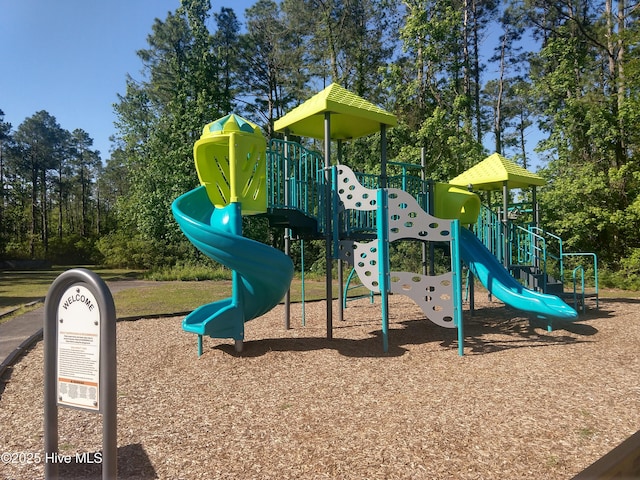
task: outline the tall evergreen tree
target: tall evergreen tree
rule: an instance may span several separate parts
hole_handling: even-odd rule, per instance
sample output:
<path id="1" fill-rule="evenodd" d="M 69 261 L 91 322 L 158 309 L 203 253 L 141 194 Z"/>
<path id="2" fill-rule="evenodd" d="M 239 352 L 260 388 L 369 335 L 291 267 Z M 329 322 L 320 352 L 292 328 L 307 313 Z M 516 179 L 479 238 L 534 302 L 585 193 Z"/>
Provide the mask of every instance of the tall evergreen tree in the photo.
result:
<path id="1" fill-rule="evenodd" d="M 391 32 L 394 27 L 395 9 L 396 2 L 392 0 L 287 0 L 284 4 L 290 24 L 298 25 L 299 31 L 305 35 L 306 53 L 305 61 L 310 75 L 323 87 L 333 82 L 338 83 L 360 95 L 376 100 L 380 92 L 379 87 L 382 79 L 379 71 L 389 59 L 395 46 Z"/>
<path id="2" fill-rule="evenodd" d="M 219 13 L 213 15 L 216 21 L 217 30 L 213 36 L 212 41 L 212 49 L 217 52 L 214 62 L 217 66 L 215 70 L 217 74 L 217 82 L 220 86 L 221 93 L 218 108 L 220 112 L 231 113 L 234 105 L 234 100 L 238 93 L 238 87 L 240 71 L 240 24 L 234 11 L 230 8 L 222 7 Z M 204 71 L 211 70 L 205 68 Z"/>
<path id="3" fill-rule="evenodd" d="M 229 99 L 232 79 L 218 73 L 230 56 L 214 50 L 213 38 L 207 27 L 210 5 L 208 0 L 183 1 L 182 6 L 164 20 L 156 19 L 148 39 L 148 48 L 137 52 L 146 70 L 145 78 L 136 82 L 129 78 L 126 94 L 120 97 L 116 106 L 117 122 L 131 183 L 129 198 L 122 200 L 119 210 L 123 216 L 122 226 L 128 231 L 131 238 L 138 236 L 140 246 L 150 251 L 149 245 L 156 245 L 158 251 L 170 256 L 185 243 L 171 215 L 171 202 L 180 194 L 194 187 L 197 182 L 192 155 L 193 144 L 198 139 L 205 124 L 223 115 L 231 105 Z"/>
<path id="4" fill-rule="evenodd" d="M 14 168 L 18 176 L 26 182 L 30 191 L 29 206 L 30 213 L 28 223 L 29 227 L 28 252 L 30 258 L 36 258 L 36 253 L 47 255 L 49 243 L 49 215 L 48 204 L 49 194 L 47 182 L 47 174 L 49 170 L 54 169 L 60 160 L 61 151 L 60 145 L 64 137 L 64 131 L 53 116 L 45 111 L 39 111 L 19 125 L 14 135 L 16 146 L 13 156 Z M 41 247 L 41 252 L 36 250 L 37 246 Z"/>
<path id="5" fill-rule="evenodd" d="M 308 77 L 303 60 L 304 48 L 303 34 L 295 21 L 291 21 L 286 10 L 289 5 L 286 1 L 282 7 L 272 0 L 260 0 L 246 11 L 247 32 L 242 38 L 242 63 L 243 75 L 242 84 L 245 95 L 245 109 L 249 115 L 255 116 L 257 121 L 264 123 L 267 136 L 272 136 L 273 121 L 285 114 L 288 109 L 305 96 Z"/>
<path id="6" fill-rule="evenodd" d="M 407 11 L 405 24 L 400 33 L 405 53 L 390 66 L 387 84 L 397 102 L 396 109 L 408 128 L 409 136 L 401 141 L 410 143 L 400 151 L 406 161 L 416 161 L 420 156 L 420 147 L 426 148 L 429 172 L 437 180 L 450 179 L 480 159 L 482 148 L 473 129 L 473 96 L 470 92 L 469 69 L 461 52 L 468 49 L 464 26 L 464 16 L 459 4 L 452 0 L 418 0 L 406 3 Z"/>
<path id="7" fill-rule="evenodd" d="M 551 157 L 547 171 L 551 183 L 543 198 L 547 218 L 556 230 L 568 234 L 570 246 L 583 250 L 597 250 L 606 263 L 615 264 L 633 250 L 640 240 L 640 213 L 635 206 L 640 192 L 640 182 L 636 174 L 639 165 L 637 156 L 631 155 L 622 105 L 628 105 L 637 94 L 620 75 L 626 68 L 625 43 L 616 41 L 619 34 L 626 38 L 628 28 L 619 24 L 615 30 L 610 19 L 614 7 L 584 0 L 577 3 L 556 3 L 551 10 L 545 5 L 537 5 L 533 18 L 544 45 L 534 64 L 533 80 L 545 108 L 543 126 L 550 134 L 541 146 Z M 622 81 L 624 93 L 618 89 Z"/>
<path id="8" fill-rule="evenodd" d="M 90 233 L 91 225 L 95 219 L 93 208 L 95 202 L 94 189 L 94 183 L 101 165 L 101 159 L 98 151 L 92 149 L 93 144 L 93 140 L 86 131 L 80 129 L 76 129 L 72 132 L 70 140 L 71 152 L 70 165 L 73 170 L 74 176 L 73 183 L 76 190 L 80 208 L 79 232 L 82 237 L 87 237 Z"/>
<path id="9" fill-rule="evenodd" d="M 5 213 L 7 205 L 6 186 L 5 161 L 5 157 L 8 145 L 11 138 L 11 131 L 12 127 L 10 123 L 4 121 L 4 113 L 0 108 L 0 258 L 3 256 L 8 238 L 8 233 L 5 220 Z"/>

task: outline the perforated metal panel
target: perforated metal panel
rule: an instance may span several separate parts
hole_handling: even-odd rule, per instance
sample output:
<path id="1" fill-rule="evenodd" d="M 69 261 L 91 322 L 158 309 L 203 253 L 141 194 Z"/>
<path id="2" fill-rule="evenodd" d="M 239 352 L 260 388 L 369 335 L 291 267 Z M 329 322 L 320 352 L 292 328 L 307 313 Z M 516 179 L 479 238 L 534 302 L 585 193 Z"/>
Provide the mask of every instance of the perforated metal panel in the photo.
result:
<path id="1" fill-rule="evenodd" d="M 410 238 L 427 241 L 450 241 L 451 237 L 451 221 L 432 216 L 425 212 L 419 205 L 415 198 L 406 192 L 398 189 L 388 189 L 389 242 L 404 238 Z"/>
<path id="2" fill-rule="evenodd" d="M 337 179 L 338 186 L 336 186 L 340 201 L 339 209 L 353 209 L 367 211 L 372 211 L 377 209 L 377 190 L 364 187 L 358 181 L 354 172 L 346 166 L 341 165 L 337 167 L 338 174 Z"/>
<path id="3" fill-rule="evenodd" d="M 447 328 L 455 328 L 454 319 L 452 283 L 453 279 L 452 271 L 438 276 L 428 276 L 406 272 L 390 272 L 390 289 L 392 293 L 405 295 L 410 297 L 423 311 L 429 320 L 438 325 Z"/>
<path id="4" fill-rule="evenodd" d="M 446 328 L 455 328 L 454 309 L 453 273 L 449 272 L 438 276 L 429 276 L 408 272 L 390 272 L 390 292 L 409 296 L 433 323 Z M 398 189 L 388 189 L 387 211 L 389 228 L 388 237 L 390 242 L 402 239 L 415 239 L 425 241 L 452 241 L 452 221 L 435 217 L 422 210 L 415 198 L 405 191 Z M 367 242 L 359 242 L 351 240 L 341 240 L 339 244 L 339 258 L 351 264 L 355 269 L 362 284 L 374 292 L 380 293 L 379 278 L 380 271 L 378 245 L 378 240 Z M 344 165 L 338 166 L 337 189 L 341 210 L 350 209 L 371 211 L 377 209 L 377 190 L 364 187 L 358 181 L 353 171 Z"/>
<path id="5" fill-rule="evenodd" d="M 379 265 L 378 244 L 377 240 L 365 243 L 348 240 L 339 241 L 339 258 L 351 264 L 355 269 L 362 284 L 375 293 L 380 293 L 379 282 Z"/>

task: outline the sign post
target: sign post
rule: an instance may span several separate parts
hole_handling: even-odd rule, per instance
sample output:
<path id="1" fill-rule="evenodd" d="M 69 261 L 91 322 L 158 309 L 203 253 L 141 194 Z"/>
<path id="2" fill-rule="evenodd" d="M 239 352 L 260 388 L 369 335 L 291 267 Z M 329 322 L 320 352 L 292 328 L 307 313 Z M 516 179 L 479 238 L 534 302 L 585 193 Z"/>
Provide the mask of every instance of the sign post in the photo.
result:
<path id="1" fill-rule="evenodd" d="M 58 405 L 103 414 L 102 479 L 117 479 L 117 420 L 115 307 L 111 293 L 102 279 L 90 270 L 78 268 L 66 271 L 55 279 L 50 287 L 45 301 L 44 336 L 44 427 L 45 473 L 46 479 L 58 479 Z"/>

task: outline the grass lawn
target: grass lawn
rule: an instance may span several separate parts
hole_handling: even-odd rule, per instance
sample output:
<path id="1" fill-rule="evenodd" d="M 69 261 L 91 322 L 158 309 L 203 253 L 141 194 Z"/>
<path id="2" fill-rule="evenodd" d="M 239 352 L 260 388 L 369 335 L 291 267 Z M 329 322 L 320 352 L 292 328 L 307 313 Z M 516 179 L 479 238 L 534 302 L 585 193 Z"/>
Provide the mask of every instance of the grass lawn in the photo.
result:
<path id="1" fill-rule="evenodd" d="M 159 282 L 155 285 L 123 290 L 115 293 L 114 298 L 118 318 L 154 315 L 181 314 L 189 312 L 202 305 L 231 296 L 232 284 L 230 280 L 206 280 L 208 281 L 188 282 Z M 325 299 L 325 282 L 316 280 L 305 280 L 305 301 Z M 302 281 L 298 278 L 294 278 L 291 287 L 291 302 L 298 302 L 302 301 Z M 350 296 L 368 293 L 363 287 L 349 292 Z M 334 285 L 333 296 L 337 299 L 337 281 Z"/>
<path id="2" fill-rule="evenodd" d="M 201 305 L 231 296 L 231 280 L 207 280 L 205 281 L 177 281 L 149 282 L 144 286 L 117 291 L 113 294 L 118 318 L 159 315 L 182 314 L 193 310 Z M 74 267 L 70 266 L 60 266 L 48 270 L 30 271 L 5 271 L 0 274 L 0 314 L 10 312 L 14 313 L 0 318 L 0 322 L 8 320 L 13 315 L 21 313 L 30 308 L 37 308 L 41 300 L 45 297 L 52 282 L 63 272 Z M 88 267 L 107 282 L 114 282 L 133 279 L 144 280 L 144 271 Z M 325 298 L 325 279 L 305 279 L 305 301 L 321 300 Z M 640 292 L 615 289 L 600 289 L 600 298 L 640 298 Z M 298 275 L 291 284 L 291 300 L 298 303 L 302 298 L 302 283 Z M 362 287 L 349 292 L 350 296 L 365 295 L 369 292 Z M 338 285 L 334 280 L 333 295 L 337 299 Z"/>
<path id="3" fill-rule="evenodd" d="M 56 266 L 50 269 L 27 271 L 4 271 L 0 273 L 0 314 L 31 303 L 41 301 L 46 295 L 50 286 L 60 274 L 75 266 Z M 107 281 L 142 278 L 142 272 L 138 271 L 119 269 L 105 269 L 88 267 Z"/>
<path id="4" fill-rule="evenodd" d="M 72 266 L 57 266 L 47 270 L 19 271 L 4 271 L 0 273 L 0 309 L 13 306 L 20 305 L 45 297 L 51 284 L 59 275 L 65 271 L 76 267 Z M 143 272 L 130 270 L 118 269 L 104 269 L 92 267 L 85 267 L 90 269 L 99 275 L 106 281 L 110 281 L 142 278 Z"/>
<path id="5" fill-rule="evenodd" d="M 140 287 L 126 289 L 113 293 L 118 318 L 155 315 L 179 314 L 191 311 L 201 305 L 231 296 L 231 280 L 207 280 L 205 281 L 182 281 L 150 282 Z M 63 272 L 74 267 L 66 266 L 39 271 L 5 271 L 0 274 L 0 314 L 12 311 L 16 308 L 22 308 L 14 313 L 18 314 L 29 308 L 36 308 L 39 304 L 28 307 L 24 305 L 40 301 L 45 297 L 52 282 Z M 120 280 L 144 279 L 144 272 L 138 271 L 88 267 L 107 282 L 116 282 Z M 304 287 L 306 301 L 325 299 L 325 280 L 310 280 L 306 279 Z M 298 303 L 302 298 L 302 283 L 299 277 L 295 277 L 291 286 L 291 300 Z M 367 290 L 361 288 L 350 291 L 349 296 L 367 294 Z M 338 287 L 334 281 L 333 296 L 337 299 Z M 4 316 L 0 321 L 5 321 L 12 316 Z"/>

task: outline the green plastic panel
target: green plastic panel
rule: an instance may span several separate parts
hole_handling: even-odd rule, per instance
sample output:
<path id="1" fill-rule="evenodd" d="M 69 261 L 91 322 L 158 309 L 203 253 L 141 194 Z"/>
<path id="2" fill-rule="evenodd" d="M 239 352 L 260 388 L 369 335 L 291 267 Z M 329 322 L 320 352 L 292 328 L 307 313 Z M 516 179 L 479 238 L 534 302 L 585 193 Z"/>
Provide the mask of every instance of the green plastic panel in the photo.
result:
<path id="1" fill-rule="evenodd" d="M 494 191 L 502 189 L 506 180 L 508 189 L 523 188 L 527 188 L 533 186 L 543 186 L 546 182 L 542 177 L 527 170 L 497 153 L 495 153 L 448 182 L 452 184 L 465 187 L 472 185 L 474 190 Z"/>
<path id="2" fill-rule="evenodd" d="M 291 135 L 321 139 L 325 137 L 324 113 L 331 113 L 330 130 L 331 140 L 343 140 L 357 138 L 379 132 L 382 124 L 391 127 L 398 125 L 396 116 L 334 83 L 329 86 L 275 122 L 274 127 L 275 131 L 280 132 L 288 131 Z"/>
<path id="3" fill-rule="evenodd" d="M 201 138 L 194 144 L 194 157 L 199 180 L 206 189 L 210 202 L 218 208 L 222 208 L 233 202 L 240 202 L 243 216 L 267 212 L 266 163 L 266 142 L 258 127 L 245 119 L 232 114 L 205 126 Z"/>

